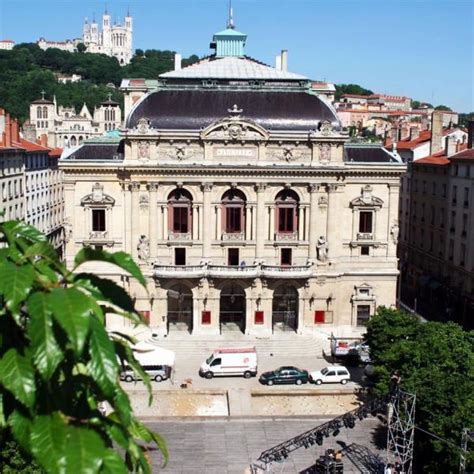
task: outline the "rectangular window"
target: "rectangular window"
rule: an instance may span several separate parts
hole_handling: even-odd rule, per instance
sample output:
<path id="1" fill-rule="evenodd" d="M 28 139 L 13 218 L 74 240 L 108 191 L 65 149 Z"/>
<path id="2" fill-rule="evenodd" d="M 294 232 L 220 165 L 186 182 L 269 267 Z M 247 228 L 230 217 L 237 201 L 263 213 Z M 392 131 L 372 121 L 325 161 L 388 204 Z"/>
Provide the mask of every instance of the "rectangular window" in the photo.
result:
<path id="1" fill-rule="evenodd" d="M 460 249 L 460 266 L 464 267 L 465 266 L 466 250 L 466 246 L 465 244 L 461 244 Z"/>
<path id="2" fill-rule="evenodd" d="M 179 266 L 186 265 L 186 249 L 184 248 L 175 248 L 175 265 Z"/>
<path id="3" fill-rule="evenodd" d="M 321 324 L 325 323 L 325 311 L 323 310 L 316 310 L 314 314 L 314 323 L 317 324 Z"/>
<path id="4" fill-rule="evenodd" d="M 357 326 L 366 326 L 370 318 L 370 305 L 358 305 L 357 308 Z"/>
<path id="5" fill-rule="evenodd" d="M 235 248 L 229 248 L 228 251 L 228 265 L 231 266 L 238 266 L 239 264 L 239 249 Z"/>
<path id="6" fill-rule="evenodd" d="M 294 232 L 294 207 L 278 207 L 278 232 Z"/>
<path id="7" fill-rule="evenodd" d="M 283 266 L 287 266 L 292 264 L 292 249 L 287 248 L 283 248 L 281 249 L 280 260 L 280 264 Z"/>
<path id="8" fill-rule="evenodd" d="M 453 260 L 454 252 L 454 241 L 452 240 L 449 241 L 448 257 L 451 262 Z"/>
<path id="9" fill-rule="evenodd" d="M 432 185 L 432 195 L 435 196 L 436 196 L 436 182 L 433 182 Z"/>
<path id="10" fill-rule="evenodd" d="M 453 186 L 452 191 L 452 203 L 454 206 L 457 202 L 457 186 Z"/>
<path id="11" fill-rule="evenodd" d="M 453 233 L 455 232 L 456 217 L 456 213 L 455 211 L 451 211 L 451 221 L 450 232 Z"/>
<path id="12" fill-rule="evenodd" d="M 462 231 L 462 235 L 465 236 L 466 236 L 467 232 L 468 220 L 468 214 L 463 214 Z"/>
<path id="13" fill-rule="evenodd" d="M 173 233 L 188 233 L 188 219 L 189 211 L 188 207 L 173 207 Z"/>
<path id="14" fill-rule="evenodd" d="M 92 230 L 95 231 L 105 231 L 106 229 L 105 214 L 105 209 L 93 209 L 92 212 Z"/>
<path id="15" fill-rule="evenodd" d="M 361 211 L 359 214 L 359 232 L 362 233 L 372 233 L 373 217 L 373 212 L 371 211 Z"/>
<path id="16" fill-rule="evenodd" d="M 226 224 L 225 229 L 226 233 L 238 233 L 242 231 L 242 207 L 226 207 Z"/>
<path id="17" fill-rule="evenodd" d="M 103 249 L 103 245 L 95 245 L 94 248 L 96 250 L 102 251 Z"/>
<path id="18" fill-rule="evenodd" d="M 363 255 L 369 255 L 370 249 L 369 251 L 370 247 L 368 246 L 361 246 L 360 250 L 360 254 Z"/>
<path id="19" fill-rule="evenodd" d="M 464 190 L 464 194 L 463 205 L 464 207 L 468 207 L 469 205 L 469 188 L 465 187 Z"/>
<path id="20" fill-rule="evenodd" d="M 442 197 L 446 197 L 447 190 L 447 186 L 446 184 L 442 184 Z"/>

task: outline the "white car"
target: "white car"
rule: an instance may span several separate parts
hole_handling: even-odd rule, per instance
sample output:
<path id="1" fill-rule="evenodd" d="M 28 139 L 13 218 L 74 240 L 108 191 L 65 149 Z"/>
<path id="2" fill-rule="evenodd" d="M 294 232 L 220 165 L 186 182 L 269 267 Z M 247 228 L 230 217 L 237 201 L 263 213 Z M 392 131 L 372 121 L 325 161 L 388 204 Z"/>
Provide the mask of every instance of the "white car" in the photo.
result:
<path id="1" fill-rule="evenodd" d="M 315 384 L 319 385 L 323 383 L 337 383 L 346 384 L 350 379 L 350 374 L 347 368 L 343 366 L 328 366 L 319 371 L 312 372 L 310 375 L 310 381 Z"/>

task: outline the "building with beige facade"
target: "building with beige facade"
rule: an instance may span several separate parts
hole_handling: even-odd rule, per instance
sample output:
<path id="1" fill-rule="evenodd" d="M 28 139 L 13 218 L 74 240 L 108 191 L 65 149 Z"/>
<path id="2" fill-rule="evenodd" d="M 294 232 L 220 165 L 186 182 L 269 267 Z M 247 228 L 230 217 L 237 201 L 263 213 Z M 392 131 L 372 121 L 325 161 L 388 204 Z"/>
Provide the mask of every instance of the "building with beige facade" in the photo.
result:
<path id="1" fill-rule="evenodd" d="M 379 305 L 393 306 L 396 302 L 399 178 L 406 168 L 398 156 L 378 146 L 350 145 L 332 106 L 312 90 L 310 79 L 288 71 L 285 56 L 278 70 L 244 55 L 246 36 L 231 26 L 213 37 L 214 54 L 188 67 L 161 74 L 156 89 L 145 91 L 146 84 L 129 82 L 127 93 L 141 95 L 136 99 L 124 98 L 130 109 L 119 139 L 99 139 L 84 144 L 60 161 L 65 180 L 67 232 L 66 259 L 70 266 L 76 253 L 85 246 L 130 252 L 147 278 L 147 292 L 128 276 L 105 264 L 91 265 L 90 271 L 112 278 L 131 293 L 138 309 L 148 318 L 153 331 L 161 335 L 179 329 L 202 335 L 233 331 L 266 337 L 281 331 L 294 331 L 300 334 L 358 334 Z M 108 320 L 111 327 L 118 323 Z"/>
<path id="2" fill-rule="evenodd" d="M 74 108 L 58 105 L 54 96 L 52 101 L 44 97 L 44 92 L 41 98 L 30 103 L 30 114 L 29 121 L 24 128 L 34 141 L 43 135 L 47 136 L 47 144 L 52 147 L 73 148 L 81 145 L 87 139 L 100 136 L 109 131 L 118 129 L 122 122 L 122 116 L 119 104 L 111 99 L 111 95 L 91 112 L 85 103 L 78 114 Z"/>
<path id="3" fill-rule="evenodd" d="M 64 202 L 62 172 L 59 168 L 58 163 L 62 150 L 49 148 L 41 144 L 27 140 L 20 135 L 19 125 L 17 121 L 12 119 L 4 110 L 0 108 L 0 182 L 2 194 L 0 205 L 0 209 L 4 214 L 4 220 L 21 220 L 32 225 L 46 235 L 51 243 L 62 256 L 63 236 Z"/>
<path id="4" fill-rule="evenodd" d="M 474 238 L 474 213 L 472 203 L 474 192 L 474 157 L 473 142 L 474 122 L 470 122 L 469 141 L 459 150 L 454 136 L 448 139 L 446 148 L 431 155 L 413 162 L 410 172 L 410 187 L 404 191 L 409 194 L 407 214 L 409 221 L 403 229 L 403 236 L 400 247 L 400 254 L 403 273 L 403 299 L 418 309 L 429 318 L 446 320 L 451 318 L 469 328 L 474 328 L 474 249 L 472 245 Z"/>

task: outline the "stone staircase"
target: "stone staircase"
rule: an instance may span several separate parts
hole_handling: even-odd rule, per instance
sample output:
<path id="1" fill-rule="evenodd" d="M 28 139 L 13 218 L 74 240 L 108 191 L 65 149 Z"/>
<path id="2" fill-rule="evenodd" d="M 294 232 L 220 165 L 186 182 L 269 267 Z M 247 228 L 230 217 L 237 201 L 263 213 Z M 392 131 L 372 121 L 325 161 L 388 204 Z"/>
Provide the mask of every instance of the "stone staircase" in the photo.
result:
<path id="1" fill-rule="evenodd" d="M 171 334 L 167 337 L 154 337 L 147 340 L 150 343 L 166 349 L 172 350 L 181 357 L 204 357 L 209 354 L 213 349 L 221 347 L 256 347 L 257 354 L 261 356 L 269 356 L 308 357 L 321 358 L 323 349 L 327 351 L 329 348 L 329 342 L 325 339 L 298 335 L 294 334 L 279 335 L 272 338 L 263 339 L 242 335 L 244 334 L 230 336 L 226 334 L 220 336 L 206 337 L 192 336 L 188 334 Z"/>

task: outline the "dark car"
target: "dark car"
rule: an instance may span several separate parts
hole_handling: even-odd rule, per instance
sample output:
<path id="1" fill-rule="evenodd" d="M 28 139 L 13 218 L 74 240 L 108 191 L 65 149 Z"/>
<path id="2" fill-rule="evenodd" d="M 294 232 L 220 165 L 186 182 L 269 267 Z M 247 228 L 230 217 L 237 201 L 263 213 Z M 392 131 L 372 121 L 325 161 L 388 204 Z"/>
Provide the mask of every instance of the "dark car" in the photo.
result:
<path id="1" fill-rule="evenodd" d="M 300 385 L 304 383 L 308 383 L 309 379 L 309 375 L 308 371 L 299 369 L 295 367 L 290 366 L 286 367 L 281 367 L 275 370 L 270 372 L 266 372 L 261 375 L 259 379 L 260 383 L 265 384 L 270 386 L 274 384 L 295 384 Z"/>

